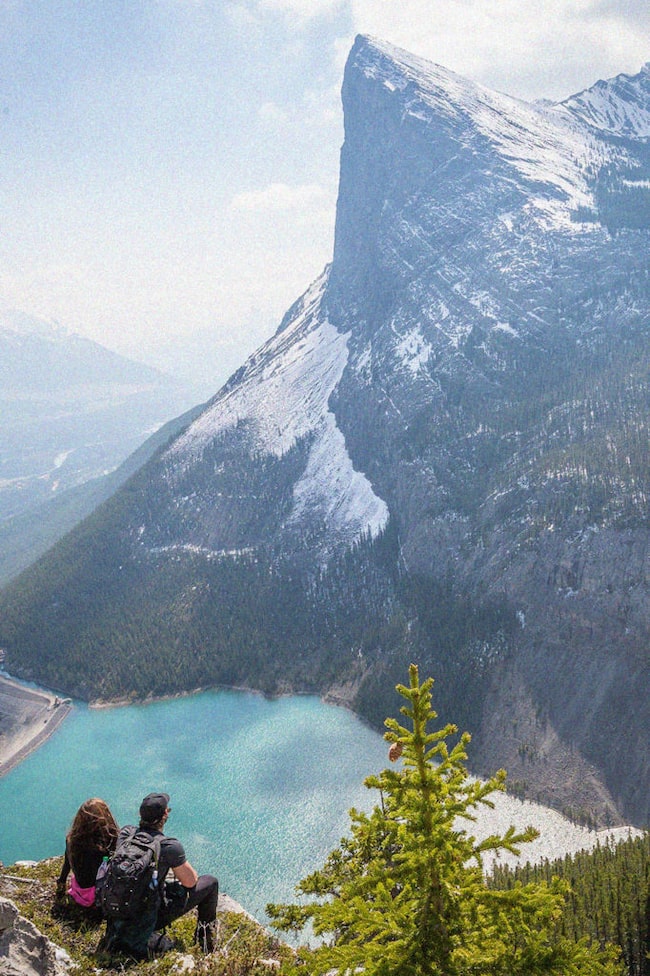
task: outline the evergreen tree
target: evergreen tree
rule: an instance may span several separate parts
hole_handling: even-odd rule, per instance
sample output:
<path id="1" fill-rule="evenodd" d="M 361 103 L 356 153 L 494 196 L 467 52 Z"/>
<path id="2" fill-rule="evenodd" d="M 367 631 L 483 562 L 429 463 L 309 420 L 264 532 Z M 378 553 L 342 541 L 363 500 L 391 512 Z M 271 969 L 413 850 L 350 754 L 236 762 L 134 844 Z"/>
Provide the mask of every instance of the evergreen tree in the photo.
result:
<path id="1" fill-rule="evenodd" d="M 560 924 L 563 934 L 574 938 L 585 936 L 615 943 L 620 947 L 628 976 L 650 976 L 650 834 L 646 833 L 617 842 L 610 838 L 590 851 L 581 851 L 550 862 L 546 859 L 532 865 L 528 863 L 512 869 L 507 866 L 495 866 L 487 880 L 489 885 L 500 889 L 511 888 L 518 883 L 562 878 L 570 885 L 571 894 Z"/>
<path id="2" fill-rule="evenodd" d="M 380 792 L 380 802 L 369 814 L 350 810 L 351 832 L 328 857 L 323 867 L 298 884 L 297 893 L 312 899 L 305 904 L 271 905 L 267 909 L 277 929 L 300 931 L 310 922 L 321 941 L 315 948 L 301 948 L 286 973 L 380 976 L 525 976 L 556 974 L 563 976 L 613 976 L 622 972 L 614 950 L 562 937 L 559 926 L 568 887 L 562 882 L 519 884 L 504 892 L 488 888 L 483 875 L 483 859 L 486 852 L 513 851 L 537 835 L 531 827 L 518 834 L 512 826 L 503 834 L 478 841 L 468 830 L 480 805 L 493 806 L 489 795 L 504 788 L 505 774 L 502 770 L 486 783 L 469 778 L 466 767 L 468 733 L 456 738 L 457 728 L 451 724 L 432 732 L 428 726 L 437 716 L 431 707 L 432 678 L 420 684 L 417 666 L 410 666 L 410 686 L 396 686 L 407 703 L 400 711 L 410 723 L 408 728 L 389 718 L 386 722 L 391 760 L 403 756 L 402 765 L 368 778 L 365 785 Z"/>

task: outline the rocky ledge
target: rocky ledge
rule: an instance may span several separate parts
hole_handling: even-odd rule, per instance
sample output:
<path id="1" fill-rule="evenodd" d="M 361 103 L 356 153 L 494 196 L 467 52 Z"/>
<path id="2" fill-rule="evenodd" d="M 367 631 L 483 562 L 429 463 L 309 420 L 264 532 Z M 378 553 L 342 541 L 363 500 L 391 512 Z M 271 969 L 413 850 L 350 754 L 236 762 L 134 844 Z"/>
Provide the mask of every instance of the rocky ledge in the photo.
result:
<path id="1" fill-rule="evenodd" d="M 59 856 L 41 862 L 21 861 L 7 868 L 0 864 L 0 976 L 72 976 L 76 973 L 104 973 L 108 976 L 117 976 L 124 972 L 124 959 L 112 957 L 100 949 L 102 922 L 92 922 L 56 905 L 55 888 L 62 861 Z M 279 968 L 281 956 L 292 953 L 236 902 L 227 895 L 220 893 L 218 911 L 220 938 L 216 954 L 227 957 L 234 964 L 245 958 L 255 961 L 256 971 L 274 971 Z M 188 916 L 173 923 L 168 933 L 174 940 L 176 948 L 170 955 L 173 972 L 207 976 L 215 971 L 214 956 L 202 956 L 193 944 L 194 919 Z M 130 965 L 131 976 L 150 976 L 158 971 L 159 958 Z"/>

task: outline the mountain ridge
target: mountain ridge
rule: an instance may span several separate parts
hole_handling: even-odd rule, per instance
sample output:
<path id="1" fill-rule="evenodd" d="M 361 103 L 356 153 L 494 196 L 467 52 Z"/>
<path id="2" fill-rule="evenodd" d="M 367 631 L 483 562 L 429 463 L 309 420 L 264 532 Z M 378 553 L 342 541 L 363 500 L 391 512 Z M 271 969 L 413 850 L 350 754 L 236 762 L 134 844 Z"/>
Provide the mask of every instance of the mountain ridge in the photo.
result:
<path id="1" fill-rule="evenodd" d="M 597 82 L 592 87 L 566 99 L 561 104 L 584 121 L 598 129 L 625 137 L 650 138 L 650 61 L 646 63 L 637 74 L 631 75 L 622 73 L 611 79 Z"/>

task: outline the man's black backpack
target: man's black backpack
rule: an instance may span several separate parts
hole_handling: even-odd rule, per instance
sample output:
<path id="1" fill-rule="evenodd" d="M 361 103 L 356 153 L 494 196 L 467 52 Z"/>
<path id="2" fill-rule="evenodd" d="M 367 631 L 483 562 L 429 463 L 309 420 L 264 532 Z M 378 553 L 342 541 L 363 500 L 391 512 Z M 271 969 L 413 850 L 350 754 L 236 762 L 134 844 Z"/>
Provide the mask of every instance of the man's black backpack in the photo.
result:
<path id="1" fill-rule="evenodd" d="M 160 836 L 152 837 L 147 833 L 131 827 L 119 843 L 113 855 L 108 862 L 105 874 L 96 884 L 96 904 L 100 907 L 105 918 L 116 920 L 129 920 L 146 915 L 155 915 L 161 900 L 157 876 L 157 870 L 160 853 Z"/>

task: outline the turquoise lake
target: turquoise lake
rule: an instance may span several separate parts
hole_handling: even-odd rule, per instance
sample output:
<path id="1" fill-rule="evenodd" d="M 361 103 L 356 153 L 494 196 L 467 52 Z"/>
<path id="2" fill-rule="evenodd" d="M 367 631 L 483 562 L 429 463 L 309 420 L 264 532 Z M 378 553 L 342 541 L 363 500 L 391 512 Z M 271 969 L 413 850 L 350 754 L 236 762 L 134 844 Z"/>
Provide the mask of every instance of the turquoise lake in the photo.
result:
<path id="1" fill-rule="evenodd" d="M 348 811 L 352 806 L 367 809 L 377 801 L 377 795 L 363 787 L 363 778 L 387 766 L 387 747 L 381 736 L 344 709 L 328 705 L 313 697 L 289 697 L 271 701 L 246 692 L 214 691 L 150 704 L 106 709 L 89 709 L 80 703 L 48 741 L 0 781 L 0 860 L 8 865 L 20 859 L 41 859 L 63 853 L 65 834 L 80 802 L 93 795 L 107 800 L 119 825 L 136 822 L 140 799 L 151 790 L 169 792 L 172 810 L 165 832 L 182 840 L 189 860 L 201 872 L 216 873 L 222 890 L 262 920 L 267 902 L 292 899 L 295 883 L 319 865 L 348 829 Z"/>

